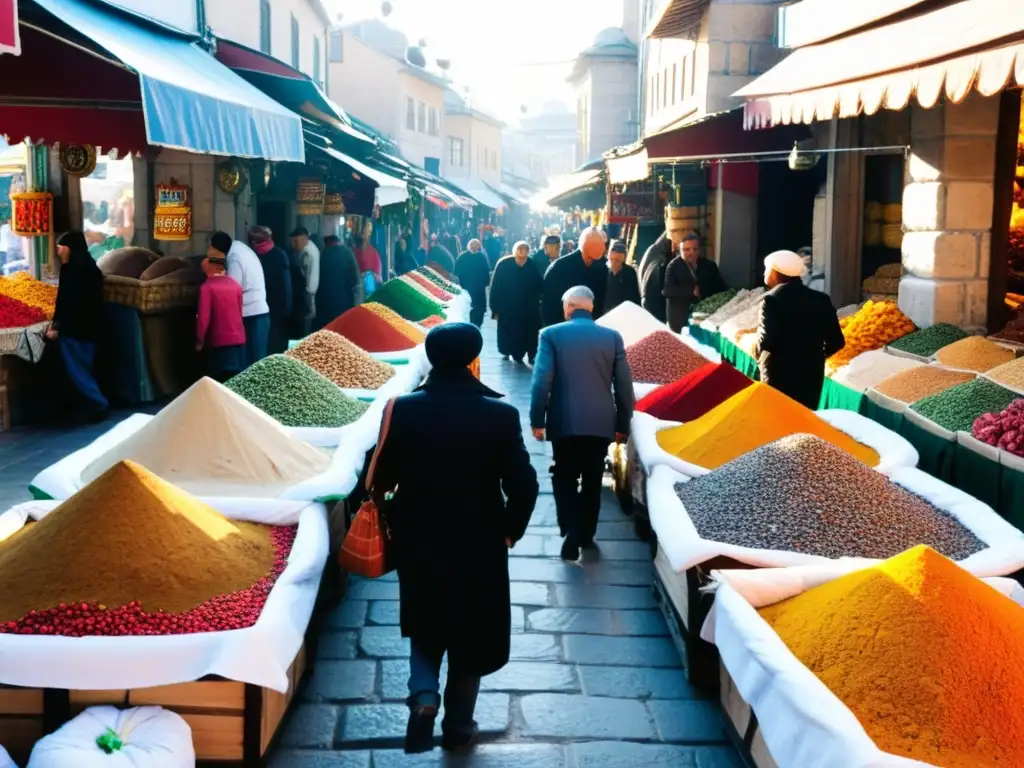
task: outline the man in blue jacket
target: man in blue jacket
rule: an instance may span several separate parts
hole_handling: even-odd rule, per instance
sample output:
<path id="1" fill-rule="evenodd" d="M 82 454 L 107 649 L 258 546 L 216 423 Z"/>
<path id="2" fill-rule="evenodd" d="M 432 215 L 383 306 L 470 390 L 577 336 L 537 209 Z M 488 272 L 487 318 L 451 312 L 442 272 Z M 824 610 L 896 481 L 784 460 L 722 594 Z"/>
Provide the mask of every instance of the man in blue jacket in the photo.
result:
<path id="1" fill-rule="evenodd" d="M 609 444 L 614 440 L 621 442 L 628 436 L 634 404 L 632 381 L 622 338 L 617 331 L 597 325 L 593 319 L 594 293 L 584 285 L 568 289 L 562 298 L 565 322 L 548 327 L 541 332 L 532 381 L 530 417 L 533 434 L 538 441 L 550 440 L 553 445 L 552 481 L 560 530 L 565 539 L 561 552 L 562 559 L 574 561 L 580 557 L 580 547 L 593 548 L 598 521 L 604 464 Z"/>

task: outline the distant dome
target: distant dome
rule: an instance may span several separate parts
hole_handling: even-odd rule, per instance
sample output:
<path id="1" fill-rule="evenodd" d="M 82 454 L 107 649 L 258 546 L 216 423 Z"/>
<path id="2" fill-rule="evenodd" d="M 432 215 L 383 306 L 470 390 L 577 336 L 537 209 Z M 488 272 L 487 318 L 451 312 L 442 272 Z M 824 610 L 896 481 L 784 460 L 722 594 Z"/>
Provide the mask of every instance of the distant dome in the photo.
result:
<path id="1" fill-rule="evenodd" d="M 621 28 L 614 27 L 610 27 L 603 30 L 597 34 L 592 45 L 593 48 L 598 48 L 624 45 L 631 47 L 636 47 Z"/>

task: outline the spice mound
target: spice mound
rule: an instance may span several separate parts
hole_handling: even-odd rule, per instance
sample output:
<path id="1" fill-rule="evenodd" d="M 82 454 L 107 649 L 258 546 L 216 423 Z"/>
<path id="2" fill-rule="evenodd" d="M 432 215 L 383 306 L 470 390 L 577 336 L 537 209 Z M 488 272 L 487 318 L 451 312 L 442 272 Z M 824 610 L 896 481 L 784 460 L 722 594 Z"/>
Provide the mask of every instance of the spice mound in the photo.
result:
<path id="1" fill-rule="evenodd" d="M 665 324 L 658 321 L 655 317 L 635 303 L 625 300 L 609 312 L 603 315 L 597 320 L 597 324 L 618 331 L 623 338 L 624 346 L 628 348 L 653 333 L 666 330 Z"/>
<path id="2" fill-rule="evenodd" d="M 954 368 L 979 372 L 984 372 L 1013 360 L 1015 356 L 1014 352 L 982 337 L 976 336 L 970 336 L 940 349 L 935 356 L 937 361 L 944 365 Z"/>
<path id="3" fill-rule="evenodd" d="M 1024 609 L 988 585 L 923 545 L 872 567 L 844 576 L 758 611 L 794 654 L 850 709 L 880 750 L 929 764 L 951 768 L 992 768 L 1024 765 L 1024 716 L 1018 699 L 1024 687 L 1024 673 L 1019 662 L 1024 650 Z"/>
<path id="4" fill-rule="evenodd" d="M 1004 410 L 998 413 L 988 413 L 981 416 L 974 422 L 971 432 L 972 436 L 988 444 L 999 448 L 1017 456 L 1024 457 L 1024 399 L 1017 399 Z"/>
<path id="5" fill-rule="evenodd" d="M 669 331 L 661 330 L 647 336 L 627 348 L 626 355 L 634 382 L 665 384 L 672 382 L 696 370 L 706 364 L 708 360 L 694 351 Z"/>
<path id="6" fill-rule="evenodd" d="M 438 315 L 433 315 L 420 321 L 419 325 L 424 328 L 431 329 L 444 323 L 446 319 L 442 316 Z"/>
<path id="7" fill-rule="evenodd" d="M 889 376 L 873 387 L 874 390 L 886 396 L 907 404 L 912 404 L 922 399 L 945 391 L 954 386 L 971 381 L 976 378 L 974 373 L 950 370 L 934 365 L 927 365 L 906 370 Z"/>
<path id="8" fill-rule="evenodd" d="M 803 433 L 815 435 L 842 449 L 869 467 L 877 466 L 879 459 L 877 452 L 863 445 L 818 417 L 815 413 L 778 391 L 760 382 L 755 382 L 699 418 L 687 424 L 658 432 L 657 441 L 664 450 L 692 464 L 709 469 L 715 469 L 742 455 L 788 435 Z"/>
<path id="9" fill-rule="evenodd" d="M 366 304 L 350 309 L 327 325 L 326 329 L 344 337 L 363 350 L 374 353 L 401 351 L 414 348 L 418 342 L 373 312 Z"/>
<path id="10" fill-rule="evenodd" d="M 845 339 L 845 347 L 826 361 L 826 371 L 830 375 L 853 360 L 857 356 L 869 350 L 881 348 L 916 330 L 914 323 L 900 311 L 895 302 L 889 301 L 873 301 L 869 300 L 852 315 L 840 321 Z"/>
<path id="11" fill-rule="evenodd" d="M 421 267 L 414 270 L 415 274 L 420 275 L 444 290 L 454 295 L 462 294 L 463 290 L 458 284 L 447 279 L 439 273 L 427 267 Z"/>
<path id="12" fill-rule="evenodd" d="M 866 352 L 853 359 L 851 363 L 838 371 L 832 380 L 854 391 L 862 392 L 884 381 L 899 372 L 923 367 L 923 363 L 908 358 L 890 354 L 884 350 L 879 349 Z"/>
<path id="13" fill-rule="evenodd" d="M 8 277 L 0 277 L 0 294 L 33 308 L 41 310 L 47 320 L 52 319 L 54 313 L 57 293 L 57 286 L 33 279 L 27 272 L 20 272 Z"/>
<path id="14" fill-rule="evenodd" d="M 264 598 L 291 548 L 284 536 L 276 545 L 270 527 L 227 519 L 217 511 L 132 462 L 120 462 L 25 531 L 0 546 L 0 579 L 5 585 L 0 597 L 0 621 L 5 631 L 23 634 L 170 634 L 169 615 L 154 623 L 154 615 L 186 613 L 219 598 L 253 590 Z M 254 622 L 263 606 L 249 603 L 222 617 L 234 625 L 242 616 Z M 201 631 L 195 624 L 182 620 L 176 631 Z M 221 628 L 212 623 L 206 629 Z"/>
<path id="15" fill-rule="evenodd" d="M 814 436 L 800 434 L 777 440 L 741 457 L 704 476 L 676 486 L 677 493 L 702 538 L 745 547 L 794 552 L 830 558 L 849 556 L 885 558 L 923 542 L 958 560 L 984 549 L 986 545 L 952 516 L 863 465 L 847 453 Z"/>
<path id="16" fill-rule="evenodd" d="M 301 361 L 342 388 L 375 390 L 380 387 L 396 374 L 393 366 L 376 360 L 369 354 L 340 335 L 329 330 L 321 330 L 311 335 L 286 353 L 288 357 Z"/>
<path id="17" fill-rule="evenodd" d="M 421 329 L 417 327 L 411 322 L 405 319 L 391 308 L 376 302 L 368 302 L 362 305 L 362 306 L 375 315 L 383 320 L 417 344 L 423 343 L 425 339 L 425 335 Z"/>
<path id="18" fill-rule="evenodd" d="M 407 283 L 401 280 L 390 280 L 379 288 L 373 294 L 373 300 L 390 308 L 406 319 L 414 322 L 436 314 L 443 314 L 443 308 L 440 303 L 425 296 Z"/>
<path id="19" fill-rule="evenodd" d="M 165 480 L 192 493 L 211 496 L 275 497 L 285 488 L 305 481 L 326 471 L 330 462 L 329 457 L 311 446 L 294 438 L 277 422 L 226 387 L 205 377 L 176 398 L 142 428 L 92 462 L 82 473 L 83 482 L 90 483 L 120 461 L 129 460 L 138 463 Z"/>
<path id="20" fill-rule="evenodd" d="M 0 328 L 22 328 L 44 322 L 47 318 L 43 310 L 29 305 L 4 295 L 0 295 Z"/>
<path id="21" fill-rule="evenodd" d="M 411 284 L 424 290 L 428 296 L 437 300 L 444 302 L 450 302 L 453 298 L 453 294 L 421 275 L 415 272 L 410 272 L 400 277 Z"/>
<path id="22" fill-rule="evenodd" d="M 692 314 L 705 316 L 710 315 L 720 309 L 737 295 L 738 289 L 727 289 L 703 299 L 692 307 Z"/>
<path id="23" fill-rule="evenodd" d="M 942 348 L 968 337 L 967 332 L 955 325 L 940 323 L 909 334 L 893 342 L 889 346 L 896 350 L 922 357 L 931 357 Z"/>
<path id="24" fill-rule="evenodd" d="M 966 383 L 958 385 L 938 394 L 923 399 L 914 404 L 911 409 L 927 419 L 949 431 L 960 431 L 969 432 L 976 419 L 983 414 L 1002 411 L 1010 405 L 1019 395 L 982 378 L 978 378 Z"/>
<path id="25" fill-rule="evenodd" d="M 346 396 L 334 383 L 305 364 L 280 354 L 264 358 L 229 380 L 226 386 L 285 426 L 335 428 L 345 426 L 359 419 L 369 409 L 369 404 Z"/>
<path id="26" fill-rule="evenodd" d="M 987 372 L 987 377 L 998 383 L 1013 389 L 1024 392 L 1024 358 L 1021 358 L 998 366 L 992 369 Z"/>
<path id="27" fill-rule="evenodd" d="M 640 400 L 636 406 L 637 410 L 663 420 L 686 422 L 695 420 L 734 395 L 752 385 L 753 381 L 726 362 L 716 364 L 709 363 L 676 381 L 658 388 Z"/>

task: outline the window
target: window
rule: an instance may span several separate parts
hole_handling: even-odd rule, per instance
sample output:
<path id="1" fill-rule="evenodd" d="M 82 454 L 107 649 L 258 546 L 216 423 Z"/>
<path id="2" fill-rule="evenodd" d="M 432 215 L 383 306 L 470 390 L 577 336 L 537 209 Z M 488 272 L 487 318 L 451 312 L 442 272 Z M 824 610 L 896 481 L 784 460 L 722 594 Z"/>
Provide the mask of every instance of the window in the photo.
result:
<path id="1" fill-rule="evenodd" d="M 406 97 L 406 129 L 410 131 L 416 131 L 416 108 L 414 99 L 410 97 Z"/>
<path id="2" fill-rule="evenodd" d="M 260 49 L 263 53 L 271 55 L 271 15 L 270 0 L 260 0 Z"/>
<path id="3" fill-rule="evenodd" d="M 696 50 L 695 46 L 691 50 L 689 56 L 690 74 L 689 89 L 689 93 L 692 97 L 695 93 L 696 58 Z"/>
<path id="4" fill-rule="evenodd" d="M 313 42 L 313 53 L 312 74 L 312 78 L 317 84 L 321 84 L 321 72 L 320 49 L 320 41 L 318 37 L 314 35 Z"/>
<path id="5" fill-rule="evenodd" d="M 343 34 L 341 30 L 333 30 L 330 32 L 328 56 L 331 63 L 343 63 Z"/>
<path id="6" fill-rule="evenodd" d="M 681 98 L 685 100 L 689 95 L 687 85 L 688 84 L 687 77 L 688 56 L 683 58 L 682 62 L 681 83 Z"/>
<path id="7" fill-rule="evenodd" d="M 299 25 L 297 20 L 293 14 L 291 17 L 291 62 L 294 69 L 300 69 L 300 48 Z"/>
<path id="8" fill-rule="evenodd" d="M 672 67 L 671 90 L 671 104 L 675 104 L 677 100 L 677 64 L 673 63 Z"/>
<path id="9" fill-rule="evenodd" d="M 655 75 L 655 111 L 659 110 L 662 106 L 660 98 L 661 93 L 660 84 L 660 73 Z"/>
<path id="10" fill-rule="evenodd" d="M 662 75 L 663 79 L 662 88 L 662 106 L 668 106 L 669 102 L 668 96 L 669 94 L 669 79 L 667 66 Z"/>
<path id="11" fill-rule="evenodd" d="M 429 136 L 438 136 L 440 133 L 440 113 L 438 108 L 434 107 L 430 107 L 429 112 Z"/>
<path id="12" fill-rule="evenodd" d="M 131 156 L 112 161 L 101 148 L 97 148 L 97 166 L 91 175 L 80 179 L 80 189 L 83 216 L 82 229 L 89 244 L 90 253 L 96 258 L 111 250 L 132 244 L 135 230 L 134 181 L 134 164 Z"/>
<path id="13" fill-rule="evenodd" d="M 464 166 L 464 144 L 462 138 L 449 137 L 449 164 L 452 168 Z"/>
<path id="14" fill-rule="evenodd" d="M 424 102 L 418 102 L 417 119 L 417 131 L 423 134 L 427 133 L 427 108 Z"/>

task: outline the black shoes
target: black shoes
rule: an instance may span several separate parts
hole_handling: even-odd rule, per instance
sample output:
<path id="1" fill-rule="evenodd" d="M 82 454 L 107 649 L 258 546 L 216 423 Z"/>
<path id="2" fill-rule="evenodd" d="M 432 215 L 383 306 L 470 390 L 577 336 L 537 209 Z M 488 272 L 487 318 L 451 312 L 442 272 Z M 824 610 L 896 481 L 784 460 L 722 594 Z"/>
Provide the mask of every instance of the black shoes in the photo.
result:
<path id="1" fill-rule="evenodd" d="M 563 543 L 561 550 L 561 558 L 566 561 L 571 562 L 575 562 L 579 560 L 580 556 L 580 547 L 571 537 L 567 537 Z"/>
<path id="2" fill-rule="evenodd" d="M 442 737 L 442 749 L 449 752 L 457 752 L 469 749 L 474 745 L 479 735 L 479 729 L 478 724 L 474 721 L 472 727 L 469 731 L 461 731 L 457 732 L 445 731 Z"/>
<path id="3" fill-rule="evenodd" d="M 434 745 L 434 728 L 441 698 L 437 695 L 437 704 L 428 705 L 422 704 L 422 697 L 409 698 L 408 703 L 410 710 L 404 746 L 404 753 L 409 754 L 415 754 L 428 752 L 432 750 Z"/>

